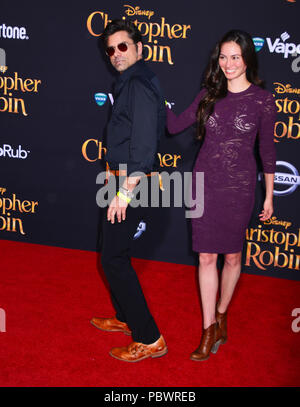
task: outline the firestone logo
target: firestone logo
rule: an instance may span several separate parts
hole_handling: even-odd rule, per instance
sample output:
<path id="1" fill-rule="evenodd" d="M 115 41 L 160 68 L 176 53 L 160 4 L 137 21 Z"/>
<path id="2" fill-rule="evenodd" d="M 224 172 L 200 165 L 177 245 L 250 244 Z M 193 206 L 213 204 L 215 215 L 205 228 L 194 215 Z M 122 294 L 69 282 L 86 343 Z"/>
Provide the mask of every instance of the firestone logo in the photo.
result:
<path id="1" fill-rule="evenodd" d="M 3 144 L 2 148 L 1 146 L 0 149 L 0 157 L 6 157 L 20 159 L 25 159 L 29 156 L 27 155 L 31 152 L 28 150 L 23 150 L 21 145 L 19 145 L 17 149 L 14 149 L 11 145 L 7 144 Z"/>
<path id="2" fill-rule="evenodd" d="M 1 24 L 0 27 L 0 38 L 11 39 L 29 40 L 29 37 L 26 32 L 26 27 L 8 26 L 5 24 Z"/>

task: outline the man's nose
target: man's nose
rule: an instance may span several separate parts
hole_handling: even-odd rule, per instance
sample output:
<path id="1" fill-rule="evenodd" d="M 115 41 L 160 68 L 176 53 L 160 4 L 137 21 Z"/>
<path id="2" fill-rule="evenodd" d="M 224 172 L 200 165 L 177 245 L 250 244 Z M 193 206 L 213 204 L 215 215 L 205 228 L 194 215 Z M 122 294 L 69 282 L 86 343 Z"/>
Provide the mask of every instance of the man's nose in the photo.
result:
<path id="1" fill-rule="evenodd" d="M 114 53 L 115 57 L 119 57 L 122 53 L 118 48 L 117 46 L 115 49 L 115 55 Z"/>

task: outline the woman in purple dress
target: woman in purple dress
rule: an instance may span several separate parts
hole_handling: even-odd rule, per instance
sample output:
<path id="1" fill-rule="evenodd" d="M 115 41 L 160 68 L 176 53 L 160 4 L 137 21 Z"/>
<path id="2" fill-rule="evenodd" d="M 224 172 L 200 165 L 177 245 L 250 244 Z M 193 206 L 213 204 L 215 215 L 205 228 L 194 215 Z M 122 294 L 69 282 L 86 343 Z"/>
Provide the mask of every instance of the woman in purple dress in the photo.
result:
<path id="1" fill-rule="evenodd" d="M 200 345 L 191 355 L 192 360 L 200 361 L 208 359 L 211 352 L 216 353 L 220 344 L 227 342 L 227 309 L 241 272 L 241 256 L 245 233 L 254 206 L 256 177 L 256 163 L 254 155 L 254 145 L 257 134 L 259 138 L 259 149 L 265 179 L 266 193 L 262 211 L 259 215 L 261 222 L 269 219 L 273 212 L 273 187 L 275 167 L 274 127 L 276 111 L 274 99 L 271 93 L 261 88 L 261 82 L 257 74 L 257 60 L 254 45 L 250 35 L 240 30 L 232 30 L 226 34 L 216 46 L 212 54 L 207 71 L 203 88 L 189 108 L 178 117 L 168 108 L 167 124 L 169 132 L 174 134 L 182 131 L 197 121 L 198 127 L 198 137 L 203 143 L 198 154 L 193 171 L 193 190 L 195 186 L 195 173 L 204 172 L 204 212 L 202 217 L 192 219 L 192 232 L 193 250 L 199 253 L 199 280 L 203 317 L 203 330 Z M 217 267 L 217 257 L 219 253 L 224 254 L 224 265 L 221 278 L 219 302 L 216 304 L 219 283 Z"/>

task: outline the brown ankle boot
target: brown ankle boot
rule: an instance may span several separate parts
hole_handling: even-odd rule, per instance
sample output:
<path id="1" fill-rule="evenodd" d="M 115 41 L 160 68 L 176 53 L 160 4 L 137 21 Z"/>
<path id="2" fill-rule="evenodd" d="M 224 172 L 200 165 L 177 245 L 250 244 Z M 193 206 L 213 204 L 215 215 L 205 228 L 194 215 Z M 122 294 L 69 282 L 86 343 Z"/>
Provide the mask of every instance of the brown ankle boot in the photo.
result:
<path id="1" fill-rule="evenodd" d="M 219 326 L 221 339 L 221 343 L 224 344 L 227 342 L 227 311 L 224 313 L 220 313 L 216 308 L 216 321 L 218 322 Z"/>
<path id="2" fill-rule="evenodd" d="M 216 353 L 221 343 L 221 336 L 219 327 L 217 322 L 208 327 L 208 328 L 203 330 L 201 341 L 199 346 L 191 355 L 190 359 L 197 361 L 203 361 L 208 359 L 211 353 L 209 352 Z"/>

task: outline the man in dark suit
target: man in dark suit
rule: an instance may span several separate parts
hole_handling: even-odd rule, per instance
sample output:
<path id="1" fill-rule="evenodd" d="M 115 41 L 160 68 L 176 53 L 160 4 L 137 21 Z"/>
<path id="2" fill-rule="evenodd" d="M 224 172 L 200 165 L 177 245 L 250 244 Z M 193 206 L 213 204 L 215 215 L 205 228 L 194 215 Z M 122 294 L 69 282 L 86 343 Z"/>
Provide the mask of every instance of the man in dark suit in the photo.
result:
<path id="1" fill-rule="evenodd" d="M 114 20 L 107 26 L 102 35 L 102 39 L 108 56 L 112 65 L 120 74 L 115 87 L 115 95 L 111 118 L 108 124 L 106 159 L 110 169 L 117 173 L 121 164 L 126 165 L 127 171 L 118 174 L 117 179 L 119 190 L 110 203 L 104 222 L 102 236 L 103 240 L 101 258 L 103 269 L 110 286 L 112 301 L 116 311 L 116 316 L 112 318 L 92 318 L 91 323 L 98 328 L 105 331 L 121 331 L 128 335 L 132 334 L 133 342 L 127 346 L 114 348 L 110 351 L 110 355 L 122 361 L 135 362 L 151 357 L 159 357 L 167 353 L 167 346 L 149 310 L 135 271 L 131 265 L 130 252 L 134 234 L 141 218 L 140 209 L 130 205 L 131 200 L 135 198 L 134 194 L 136 186 L 141 180 L 141 175 L 133 174 L 139 172 L 148 175 L 154 170 L 157 160 L 157 152 L 160 138 L 165 130 L 165 104 L 158 80 L 154 73 L 146 65 L 142 57 L 143 47 L 141 34 L 133 23 L 123 20 Z M 142 208 L 146 211 L 150 208 Z"/>

